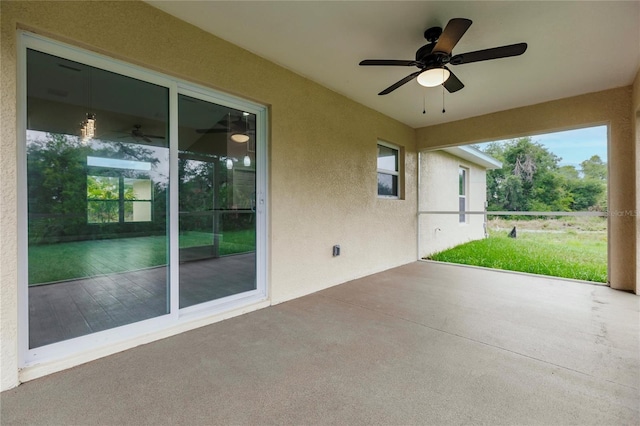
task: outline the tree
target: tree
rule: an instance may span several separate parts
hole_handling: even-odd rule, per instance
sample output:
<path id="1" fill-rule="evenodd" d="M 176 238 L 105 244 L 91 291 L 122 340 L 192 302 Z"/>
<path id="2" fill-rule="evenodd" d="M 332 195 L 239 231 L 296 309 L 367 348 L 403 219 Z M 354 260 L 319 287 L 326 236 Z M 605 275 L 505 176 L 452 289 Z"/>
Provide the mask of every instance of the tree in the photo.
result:
<path id="1" fill-rule="evenodd" d="M 46 139 L 27 140 L 27 160 L 29 212 L 29 237 L 31 241 L 39 241 L 47 237 L 63 238 L 69 236 L 76 235 L 86 222 L 86 157 L 89 150 L 86 146 L 82 145 L 79 139 L 60 134 L 47 133 Z"/>
<path id="2" fill-rule="evenodd" d="M 593 155 L 591 158 L 580 163 L 582 175 L 587 179 L 591 179 L 599 181 L 607 181 L 607 163 L 603 162 L 601 158 L 597 155 Z"/>
<path id="3" fill-rule="evenodd" d="M 607 165 L 596 155 L 580 163 L 580 171 L 571 165 L 559 166 L 560 158 L 541 145 L 526 137 L 500 143 L 492 143 L 486 146 L 483 151 L 504 163 L 502 169 L 487 171 L 487 190 L 488 210 L 525 211 L 579 211 L 592 210 L 601 211 L 606 210 L 606 187 Z"/>
<path id="4" fill-rule="evenodd" d="M 119 221 L 119 177 L 95 176 L 88 175 L 87 178 L 87 215 L 89 223 L 111 223 Z"/>
<path id="5" fill-rule="evenodd" d="M 565 165 L 558 168 L 558 173 L 567 180 L 573 180 L 580 179 L 580 172 L 572 165 Z"/>
<path id="6" fill-rule="evenodd" d="M 570 199 L 562 186 L 562 179 L 558 171 L 558 163 L 561 159 L 550 152 L 541 144 L 533 141 L 529 136 L 502 143 L 491 143 L 483 151 L 504 163 L 502 169 L 487 171 L 487 197 L 490 210 L 527 211 L 540 210 L 544 211 L 553 210 L 569 210 Z"/>
<path id="7" fill-rule="evenodd" d="M 607 204 L 606 190 L 607 186 L 607 163 L 603 161 L 598 155 L 594 155 L 590 158 L 580 163 L 583 178 L 581 183 L 575 185 L 574 189 L 576 201 L 576 210 L 583 210 L 587 209 L 591 210 L 602 211 L 606 210 Z"/>
<path id="8" fill-rule="evenodd" d="M 29 243 L 34 244 L 89 238 L 105 238 L 129 232 L 163 232 L 166 228 L 166 198 L 167 186 L 165 182 L 154 182 L 152 199 L 154 212 L 152 222 L 129 223 L 125 225 L 120 223 L 119 200 L 120 196 L 114 179 L 139 178 L 139 174 L 148 172 L 129 169 L 88 166 L 87 156 L 149 162 L 152 169 L 156 169 L 160 161 L 154 151 L 142 145 L 98 140 L 88 145 L 75 136 L 47 132 L 44 137 L 38 137 L 38 132 L 27 132 L 27 174 L 29 222 Z M 123 198 L 128 201 L 134 200 L 133 189 L 128 190 L 124 185 Z M 125 210 L 133 206 L 129 203 L 125 203 Z M 94 225 L 108 224 L 107 228 Z"/>
<path id="9" fill-rule="evenodd" d="M 573 211 L 585 211 L 587 210 L 602 211 L 606 209 L 606 186 L 601 182 L 591 179 L 579 179 L 570 182 L 569 186 L 573 196 L 573 200 L 571 207 Z"/>

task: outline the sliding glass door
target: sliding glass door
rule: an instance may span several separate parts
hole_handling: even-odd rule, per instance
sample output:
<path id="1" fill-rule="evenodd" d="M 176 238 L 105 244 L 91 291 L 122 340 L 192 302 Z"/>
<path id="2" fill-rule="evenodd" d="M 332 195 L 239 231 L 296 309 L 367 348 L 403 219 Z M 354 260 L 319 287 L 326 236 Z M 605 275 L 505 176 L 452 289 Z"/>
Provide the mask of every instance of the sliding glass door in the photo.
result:
<path id="1" fill-rule="evenodd" d="M 169 89 L 35 50 L 27 50 L 27 126 L 26 137 L 28 228 L 29 347 L 33 348 L 163 315 L 169 313 L 168 278 L 168 234 L 167 229 L 169 165 L 168 121 Z"/>
<path id="2" fill-rule="evenodd" d="M 21 273 L 21 347 L 24 365 L 134 337 L 248 305 L 266 299 L 265 269 L 266 111 L 264 107 L 23 32 L 21 52 L 21 123 L 24 133 L 20 142 L 21 170 L 18 183 L 24 196 L 20 209 Z"/>
<path id="3" fill-rule="evenodd" d="M 181 94 L 178 101 L 179 145 L 178 174 L 179 184 L 180 309 L 189 306 L 256 289 L 256 211 L 255 132 L 256 118 L 253 114 Z"/>

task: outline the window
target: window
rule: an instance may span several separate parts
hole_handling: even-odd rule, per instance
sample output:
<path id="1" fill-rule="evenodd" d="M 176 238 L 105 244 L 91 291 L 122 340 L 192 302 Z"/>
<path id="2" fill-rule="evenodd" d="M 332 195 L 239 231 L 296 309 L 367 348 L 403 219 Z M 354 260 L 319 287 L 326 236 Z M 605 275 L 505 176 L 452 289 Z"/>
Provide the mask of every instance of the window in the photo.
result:
<path id="1" fill-rule="evenodd" d="M 379 142 L 377 146 L 377 171 L 378 193 L 378 197 L 395 198 L 400 198 L 400 168 L 399 170 L 400 160 L 399 155 L 400 151 L 398 147 L 390 144 Z"/>
<path id="2" fill-rule="evenodd" d="M 460 167 L 459 172 L 459 223 L 466 223 L 466 216 L 465 212 L 467 208 L 467 180 L 468 170 L 464 168 Z"/>
<path id="3" fill-rule="evenodd" d="M 126 160 L 88 156 L 87 163 L 89 170 L 87 177 L 87 222 L 91 224 L 97 224 L 131 222 L 152 222 L 152 183 L 148 174 L 151 169 L 151 163 L 142 161 Z"/>
<path id="4" fill-rule="evenodd" d="M 120 210 L 119 195 L 120 186 L 118 177 L 100 176 L 93 176 L 89 175 L 87 178 L 87 217 L 88 223 L 115 223 L 119 222 L 119 214 Z"/>

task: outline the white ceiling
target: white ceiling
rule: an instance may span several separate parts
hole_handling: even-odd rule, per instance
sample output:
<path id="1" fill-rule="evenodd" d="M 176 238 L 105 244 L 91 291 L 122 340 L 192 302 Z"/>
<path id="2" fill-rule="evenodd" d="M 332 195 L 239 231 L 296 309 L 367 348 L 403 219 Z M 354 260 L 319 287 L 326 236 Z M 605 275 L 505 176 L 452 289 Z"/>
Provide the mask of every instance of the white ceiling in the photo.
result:
<path id="1" fill-rule="evenodd" d="M 584 1 L 450 1 L 442 2 L 420 1 L 284 1 L 148 1 L 151 5 L 323 85 L 356 101 L 415 128 L 631 84 L 640 65 L 640 1 Z M 386 96 L 377 96 L 378 92 L 418 69 L 413 67 L 361 67 L 357 64 L 364 59 L 414 59 L 415 51 L 427 42 L 423 37 L 424 30 L 432 26 L 445 27 L 449 19 L 457 17 L 472 19 L 473 24 L 453 50 L 455 54 L 522 42 L 528 43 L 528 50 L 521 56 L 449 67 L 466 86 L 460 92 L 445 95 L 446 114 L 442 114 L 443 87 L 423 89 L 414 80 Z M 422 114 L 425 97 L 427 113 Z"/>

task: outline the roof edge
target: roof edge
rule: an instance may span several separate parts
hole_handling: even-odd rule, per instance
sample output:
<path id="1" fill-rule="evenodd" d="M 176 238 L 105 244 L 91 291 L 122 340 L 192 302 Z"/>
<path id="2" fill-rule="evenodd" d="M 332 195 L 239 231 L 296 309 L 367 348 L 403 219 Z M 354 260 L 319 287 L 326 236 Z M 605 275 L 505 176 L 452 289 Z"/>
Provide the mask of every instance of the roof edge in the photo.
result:
<path id="1" fill-rule="evenodd" d="M 456 146 L 454 147 L 443 148 L 439 150 L 450 153 L 455 156 L 466 160 L 490 170 L 502 168 L 503 164 L 498 160 L 471 146 Z"/>

